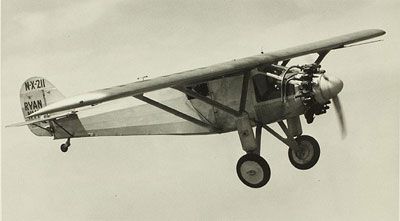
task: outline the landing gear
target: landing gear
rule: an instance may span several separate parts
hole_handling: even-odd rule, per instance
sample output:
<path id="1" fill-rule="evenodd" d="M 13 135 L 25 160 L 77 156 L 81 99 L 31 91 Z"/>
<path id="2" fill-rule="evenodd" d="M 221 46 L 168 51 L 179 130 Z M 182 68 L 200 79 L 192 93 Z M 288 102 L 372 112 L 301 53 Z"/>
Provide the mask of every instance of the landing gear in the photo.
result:
<path id="1" fill-rule="evenodd" d="M 293 148 L 289 148 L 288 153 L 289 159 L 292 165 L 298 169 L 302 170 L 306 170 L 312 168 L 318 161 L 320 154 L 320 148 L 318 143 L 315 139 L 310 136 L 305 135 L 301 135 L 303 136 L 300 136 L 295 139 L 298 144 L 298 146 L 296 150 Z"/>
<path id="2" fill-rule="evenodd" d="M 268 164 L 265 159 L 258 155 L 252 153 L 248 153 L 240 158 L 237 163 L 236 170 L 240 180 L 246 185 L 253 188 L 259 188 L 265 185 L 269 181 L 271 174 L 270 168 Z"/>
<path id="3" fill-rule="evenodd" d="M 299 118 L 293 119 L 288 119 L 288 128 L 282 120 L 277 122 L 286 136 L 286 138 L 280 135 L 267 125 L 257 124 L 255 136 L 247 118 L 244 117 L 237 119 L 237 126 L 243 150 L 248 153 L 239 159 L 236 169 L 239 179 L 246 185 L 253 188 L 259 188 L 265 185 L 270 180 L 271 174 L 270 168 L 267 162 L 260 155 L 261 133 L 262 128 L 281 141 L 289 147 L 288 153 L 290 161 L 295 168 L 302 170 L 306 170 L 312 168 L 318 161 L 320 154 L 320 148 L 318 142 L 313 138 L 311 136 L 303 135 Z"/>
<path id="4" fill-rule="evenodd" d="M 260 156 L 260 150 L 261 136 L 262 126 L 257 124 L 255 136 L 248 118 L 245 115 L 244 117 L 238 118 L 236 124 L 237 122 L 238 131 L 242 146 L 243 150 L 247 152 L 247 154 L 241 157 L 238 161 L 236 167 L 237 174 L 240 180 L 246 185 L 253 188 L 259 188 L 263 186 L 270 180 L 271 174 L 270 168 L 268 164 L 265 159 Z"/>
<path id="5" fill-rule="evenodd" d="M 66 142 L 62 144 L 61 144 L 60 148 L 62 152 L 67 152 L 68 150 L 69 145 L 70 147 L 70 138 L 68 138 Z"/>
<path id="6" fill-rule="evenodd" d="M 320 148 L 318 143 L 313 137 L 305 135 L 301 135 L 301 131 L 297 131 L 299 132 L 294 134 L 298 137 L 294 138 L 293 131 L 287 128 L 285 124 L 281 121 L 277 122 L 281 128 L 285 132 L 286 138 L 282 137 L 271 128 L 266 125 L 263 126 L 267 131 L 287 145 L 289 149 L 288 153 L 291 164 L 298 169 L 302 170 L 306 170 L 312 168 L 318 161 L 320 154 Z"/>

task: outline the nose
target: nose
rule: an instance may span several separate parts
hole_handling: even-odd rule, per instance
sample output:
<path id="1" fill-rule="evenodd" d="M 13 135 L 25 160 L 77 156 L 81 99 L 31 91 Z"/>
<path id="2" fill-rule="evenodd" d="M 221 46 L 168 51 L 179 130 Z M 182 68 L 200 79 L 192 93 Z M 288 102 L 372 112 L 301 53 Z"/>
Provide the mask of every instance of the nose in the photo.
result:
<path id="1" fill-rule="evenodd" d="M 343 81 L 338 78 L 332 76 L 322 75 L 318 78 L 317 84 L 314 87 L 315 99 L 320 103 L 325 103 L 339 94 L 343 88 Z"/>

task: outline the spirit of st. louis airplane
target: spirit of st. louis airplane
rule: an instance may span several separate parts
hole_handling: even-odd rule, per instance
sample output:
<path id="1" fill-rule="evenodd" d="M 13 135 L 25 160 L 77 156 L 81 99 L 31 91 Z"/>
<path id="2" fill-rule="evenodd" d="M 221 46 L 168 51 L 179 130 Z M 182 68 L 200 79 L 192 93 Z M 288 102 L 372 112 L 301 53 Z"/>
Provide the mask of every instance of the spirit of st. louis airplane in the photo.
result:
<path id="1" fill-rule="evenodd" d="M 55 139 L 67 139 L 61 146 L 61 151 L 67 152 L 71 138 L 103 136 L 152 135 L 198 135 L 224 133 L 234 131 L 238 131 L 242 149 L 247 153 L 237 161 L 236 171 L 241 181 L 246 185 L 253 188 L 263 187 L 269 180 L 271 174 L 269 164 L 260 155 L 261 131 L 265 130 L 288 146 L 288 156 L 292 165 L 301 170 L 311 169 L 318 161 L 320 154 L 319 144 L 314 138 L 303 134 L 300 115 L 304 115 L 307 123 L 312 123 L 316 115 L 325 114 L 331 100 L 337 112 L 343 136 L 346 132 L 344 118 L 338 96 L 343 87 L 343 82 L 338 78 L 326 75 L 320 64 L 328 53 L 334 50 L 371 42 L 360 42 L 386 34 L 382 29 L 365 30 L 269 53 L 265 53 L 196 69 L 150 79 L 142 79 L 136 82 L 93 91 L 66 98 L 48 81 L 41 77 L 31 77 L 23 83 L 20 92 L 20 100 L 25 122 L 14 124 L 9 126 L 28 126 L 32 133 L 38 136 L 51 136 Z M 90 116 L 84 116 L 81 114 L 92 106 L 105 102 L 112 104 L 116 100 L 133 96 L 146 104 L 112 110 Z M 180 96 L 170 99 L 154 99 L 144 94 L 166 88 L 177 91 Z M 302 65 L 288 65 L 291 59 L 310 54 L 319 55 L 313 63 Z M 285 136 L 279 134 L 268 125 L 277 122 Z"/>

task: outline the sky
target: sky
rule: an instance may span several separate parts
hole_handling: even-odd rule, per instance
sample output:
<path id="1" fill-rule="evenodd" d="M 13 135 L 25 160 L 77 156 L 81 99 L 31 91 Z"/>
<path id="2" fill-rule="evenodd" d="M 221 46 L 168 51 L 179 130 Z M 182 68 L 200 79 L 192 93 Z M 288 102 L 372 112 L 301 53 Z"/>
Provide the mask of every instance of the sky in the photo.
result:
<path id="1" fill-rule="evenodd" d="M 399 93 L 398 54 L 400 43 L 400 2 L 393 0 L 305 1 L 131 1 L 121 0 L 39 1 L 2 0 L 1 23 L 1 103 L 2 135 L 1 140 L 2 220 L 264 220 L 398 220 L 399 194 Z M 342 141 L 334 110 L 319 117 L 309 126 L 302 117 L 304 134 L 315 136 L 321 147 L 321 156 L 317 165 L 309 171 L 300 171 L 291 166 L 287 156 L 287 148 L 267 133 L 263 133 L 261 155 L 268 161 L 272 171 L 272 177 L 264 188 L 250 189 L 239 181 L 235 169 L 237 161 L 243 154 L 237 132 L 218 135 L 196 136 L 156 136 L 100 137 L 74 140 L 67 154 L 61 153 L 58 146 L 64 141 L 35 136 L 26 128 L 4 128 L 5 125 L 23 120 L 19 102 L 19 86 L 30 76 L 42 76 L 49 80 L 66 96 L 134 81 L 145 74 L 154 77 L 252 55 L 284 48 L 369 28 L 378 28 L 387 31 L 382 42 L 330 52 L 322 64 L 327 73 L 344 80 L 344 88 L 340 95 L 348 126 L 348 136 Z M 302 64 L 313 61 L 310 55 L 292 62 Z"/>

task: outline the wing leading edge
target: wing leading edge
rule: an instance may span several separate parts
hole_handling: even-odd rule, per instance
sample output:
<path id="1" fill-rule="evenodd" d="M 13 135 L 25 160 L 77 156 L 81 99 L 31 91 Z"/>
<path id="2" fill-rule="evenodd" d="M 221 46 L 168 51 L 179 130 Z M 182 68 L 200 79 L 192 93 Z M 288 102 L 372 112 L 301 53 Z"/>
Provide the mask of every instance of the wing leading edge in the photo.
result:
<path id="1" fill-rule="evenodd" d="M 28 116 L 30 117 L 62 111 L 101 103 L 107 101 L 130 96 L 134 96 L 148 92 L 158 90 L 164 88 L 191 84 L 217 78 L 231 75 L 244 70 L 250 70 L 256 67 L 309 54 L 327 51 L 343 47 L 347 45 L 384 35 L 385 31 L 378 29 L 369 29 L 335 37 L 315 42 L 268 53 L 257 55 L 200 68 L 155 78 L 150 80 L 140 81 L 98 90 L 70 97 L 51 104 Z"/>

